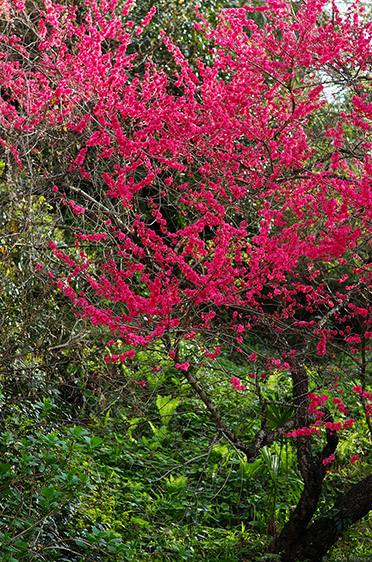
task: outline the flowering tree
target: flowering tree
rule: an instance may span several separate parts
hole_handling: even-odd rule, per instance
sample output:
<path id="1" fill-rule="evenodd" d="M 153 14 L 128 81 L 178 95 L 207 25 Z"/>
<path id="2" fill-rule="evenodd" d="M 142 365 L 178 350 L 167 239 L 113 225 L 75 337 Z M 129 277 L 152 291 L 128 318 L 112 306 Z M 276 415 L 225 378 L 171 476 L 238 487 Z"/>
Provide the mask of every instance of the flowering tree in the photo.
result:
<path id="1" fill-rule="evenodd" d="M 84 10 L 46 0 L 35 5 L 16 2 L 2 3 L 0 138 L 10 184 L 24 182 L 32 191 L 47 194 L 74 230 L 72 248 L 66 249 L 51 241 L 50 250 L 61 265 L 47 272 L 71 303 L 77 316 L 104 328 L 111 351 L 106 362 L 121 363 L 135 357 L 140 348 L 162 353 L 205 405 L 223 436 L 252 463 L 263 448 L 285 437 L 297 448 L 298 466 L 304 483 L 300 501 L 271 547 L 287 561 L 320 559 L 348 525 L 357 521 L 372 509 L 372 475 L 352 487 L 322 517 L 315 518 L 327 470 L 337 454 L 337 445 L 357 423 L 366 425 L 372 437 L 369 359 L 372 335 L 371 276 L 372 194 L 371 131 L 372 107 L 370 100 L 372 24 L 366 22 L 358 5 L 342 16 L 334 5 L 329 16 L 324 10 L 325 0 L 308 0 L 295 9 L 289 1 L 266 0 L 264 4 L 223 11 L 214 30 L 198 12 L 194 26 L 210 43 L 211 65 L 200 60 L 194 69 L 167 35 L 162 37 L 179 70 L 170 77 L 148 59 L 143 75 L 136 74 L 135 54 L 127 54 L 132 38 L 140 35 L 156 12 L 153 7 L 137 28 L 130 19 L 130 0 L 118 11 L 115 0 L 86 0 Z M 213 401 L 203 379 L 205 365 L 218 365 L 220 355 L 233 352 L 246 367 L 246 377 L 230 377 L 237 404 L 248 391 L 259 403 L 260 419 L 247 434 L 237 434 Z M 273 423 L 273 403 L 265 389 L 268 381 L 277 381 L 282 418 Z M 260 29 L 252 18 L 255 11 L 264 13 L 266 24 Z M 351 450 L 351 463 L 359 459 Z"/>

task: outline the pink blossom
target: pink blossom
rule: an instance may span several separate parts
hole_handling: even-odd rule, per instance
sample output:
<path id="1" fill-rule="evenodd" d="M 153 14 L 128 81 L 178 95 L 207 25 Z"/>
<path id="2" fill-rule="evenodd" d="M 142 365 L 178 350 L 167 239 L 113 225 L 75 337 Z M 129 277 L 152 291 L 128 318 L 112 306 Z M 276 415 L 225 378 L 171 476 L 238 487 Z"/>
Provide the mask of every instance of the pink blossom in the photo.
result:
<path id="1" fill-rule="evenodd" d="M 329 464 L 330 463 L 335 460 L 335 456 L 333 454 L 328 457 L 322 460 L 322 464 L 325 466 Z"/>
<path id="2" fill-rule="evenodd" d="M 317 351 L 318 355 L 325 355 L 326 353 L 326 339 L 324 335 L 323 335 L 322 339 L 318 342 L 317 347 Z"/>
<path id="3" fill-rule="evenodd" d="M 188 362 L 184 362 L 183 364 L 176 363 L 175 366 L 175 368 L 180 370 L 187 371 L 189 368 L 190 364 Z"/>

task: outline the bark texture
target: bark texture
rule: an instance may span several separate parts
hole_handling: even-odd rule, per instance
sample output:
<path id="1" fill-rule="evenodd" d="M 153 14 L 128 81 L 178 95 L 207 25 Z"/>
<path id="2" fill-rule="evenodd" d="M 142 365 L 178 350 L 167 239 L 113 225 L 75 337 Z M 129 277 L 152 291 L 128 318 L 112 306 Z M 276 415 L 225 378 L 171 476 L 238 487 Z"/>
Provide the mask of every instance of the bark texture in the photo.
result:
<path id="1" fill-rule="evenodd" d="M 317 518 L 311 526 L 304 532 L 299 532 L 296 542 L 293 541 L 293 535 L 288 533 L 281 534 L 275 545 L 274 552 L 281 553 L 283 562 L 299 562 L 303 561 L 312 562 L 321 562 L 322 558 L 337 541 L 343 533 L 348 527 L 367 515 L 372 508 L 372 476 L 368 476 L 363 480 L 352 487 L 350 491 L 340 498 L 340 499 L 324 516 Z"/>

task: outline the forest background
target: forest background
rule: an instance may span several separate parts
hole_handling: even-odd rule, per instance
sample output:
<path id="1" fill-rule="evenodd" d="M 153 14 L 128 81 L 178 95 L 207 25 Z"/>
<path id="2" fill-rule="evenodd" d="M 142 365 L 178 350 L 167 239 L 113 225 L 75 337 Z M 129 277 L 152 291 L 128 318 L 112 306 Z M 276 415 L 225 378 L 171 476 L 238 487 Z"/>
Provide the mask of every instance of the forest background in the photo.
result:
<path id="1" fill-rule="evenodd" d="M 252 2 L 247 10 L 237 3 L 200 2 L 197 14 L 191 3 L 159 1 L 154 11 L 150 2 L 132 6 L 76 2 L 70 24 L 62 6 L 46 2 L 3 3 L 1 9 L 0 299 L 1 311 L 0 561 L 18 561 L 281 560 L 368 559 L 372 550 L 370 457 L 371 453 L 370 288 L 371 195 L 370 136 L 371 25 L 358 3 L 348 11 L 322 2 Z M 79 83 L 72 73 L 83 56 L 83 39 L 96 36 L 98 70 L 82 65 Z M 111 135 L 103 158 L 94 122 L 88 116 L 107 119 L 102 129 Z M 123 94 L 97 86 L 99 75 L 107 88 L 115 62 Z M 314 55 L 314 36 L 302 34 L 304 24 L 317 36 L 324 53 Z M 137 113 L 123 117 L 122 100 L 135 105 Z M 125 152 L 126 184 L 118 182 Z M 130 33 L 123 53 L 123 28 Z M 158 180 L 149 177 L 156 165 Z"/>

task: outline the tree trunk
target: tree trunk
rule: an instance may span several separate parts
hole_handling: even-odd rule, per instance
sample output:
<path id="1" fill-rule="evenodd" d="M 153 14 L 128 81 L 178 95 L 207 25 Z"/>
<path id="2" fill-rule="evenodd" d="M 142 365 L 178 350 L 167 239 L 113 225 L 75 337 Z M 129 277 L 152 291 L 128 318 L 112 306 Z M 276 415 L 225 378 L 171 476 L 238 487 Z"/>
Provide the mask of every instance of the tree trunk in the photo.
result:
<path id="1" fill-rule="evenodd" d="M 326 472 L 322 461 L 336 450 L 338 442 L 337 432 L 326 431 L 326 443 L 320 455 L 314 458 L 313 453 L 311 436 L 301 436 L 296 439 L 298 464 L 304 483 L 304 488 L 298 503 L 290 518 L 272 545 L 273 552 L 278 553 L 282 552 L 289 553 L 297 547 L 298 539 L 306 534 L 309 525 L 317 509 L 322 489 L 322 485 Z M 293 392 L 293 401 L 296 412 L 297 427 L 303 427 L 308 426 L 310 422 L 308 408 L 308 375 L 303 364 L 294 360 L 292 364 Z M 326 414 L 324 420 L 333 421 L 330 412 L 324 408 Z M 290 562 L 293 560 L 285 557 L 285 562 Z"/>
<path id="2" fill-rule="evenodd" d="M 324 516 L 317 518 L 311 526 L 303 533 L 298 535 L 295 543 L 292 539 L 293 537 L 288 532 L 288 528 L 286 534 L 281 533 L 274 545 L 274 552 L 281 553 L 283 562 L 299 562 L 303 561 L 314 562 L 321 562 L 322 558 L 337 541 L 342 534 L 348 527 L 356 522 L 366 515 L 372 508 L 372 476 L 368 476 L 364 480 L 353 486 L 349 492 L 340 498 L 333 507 Z"/>

